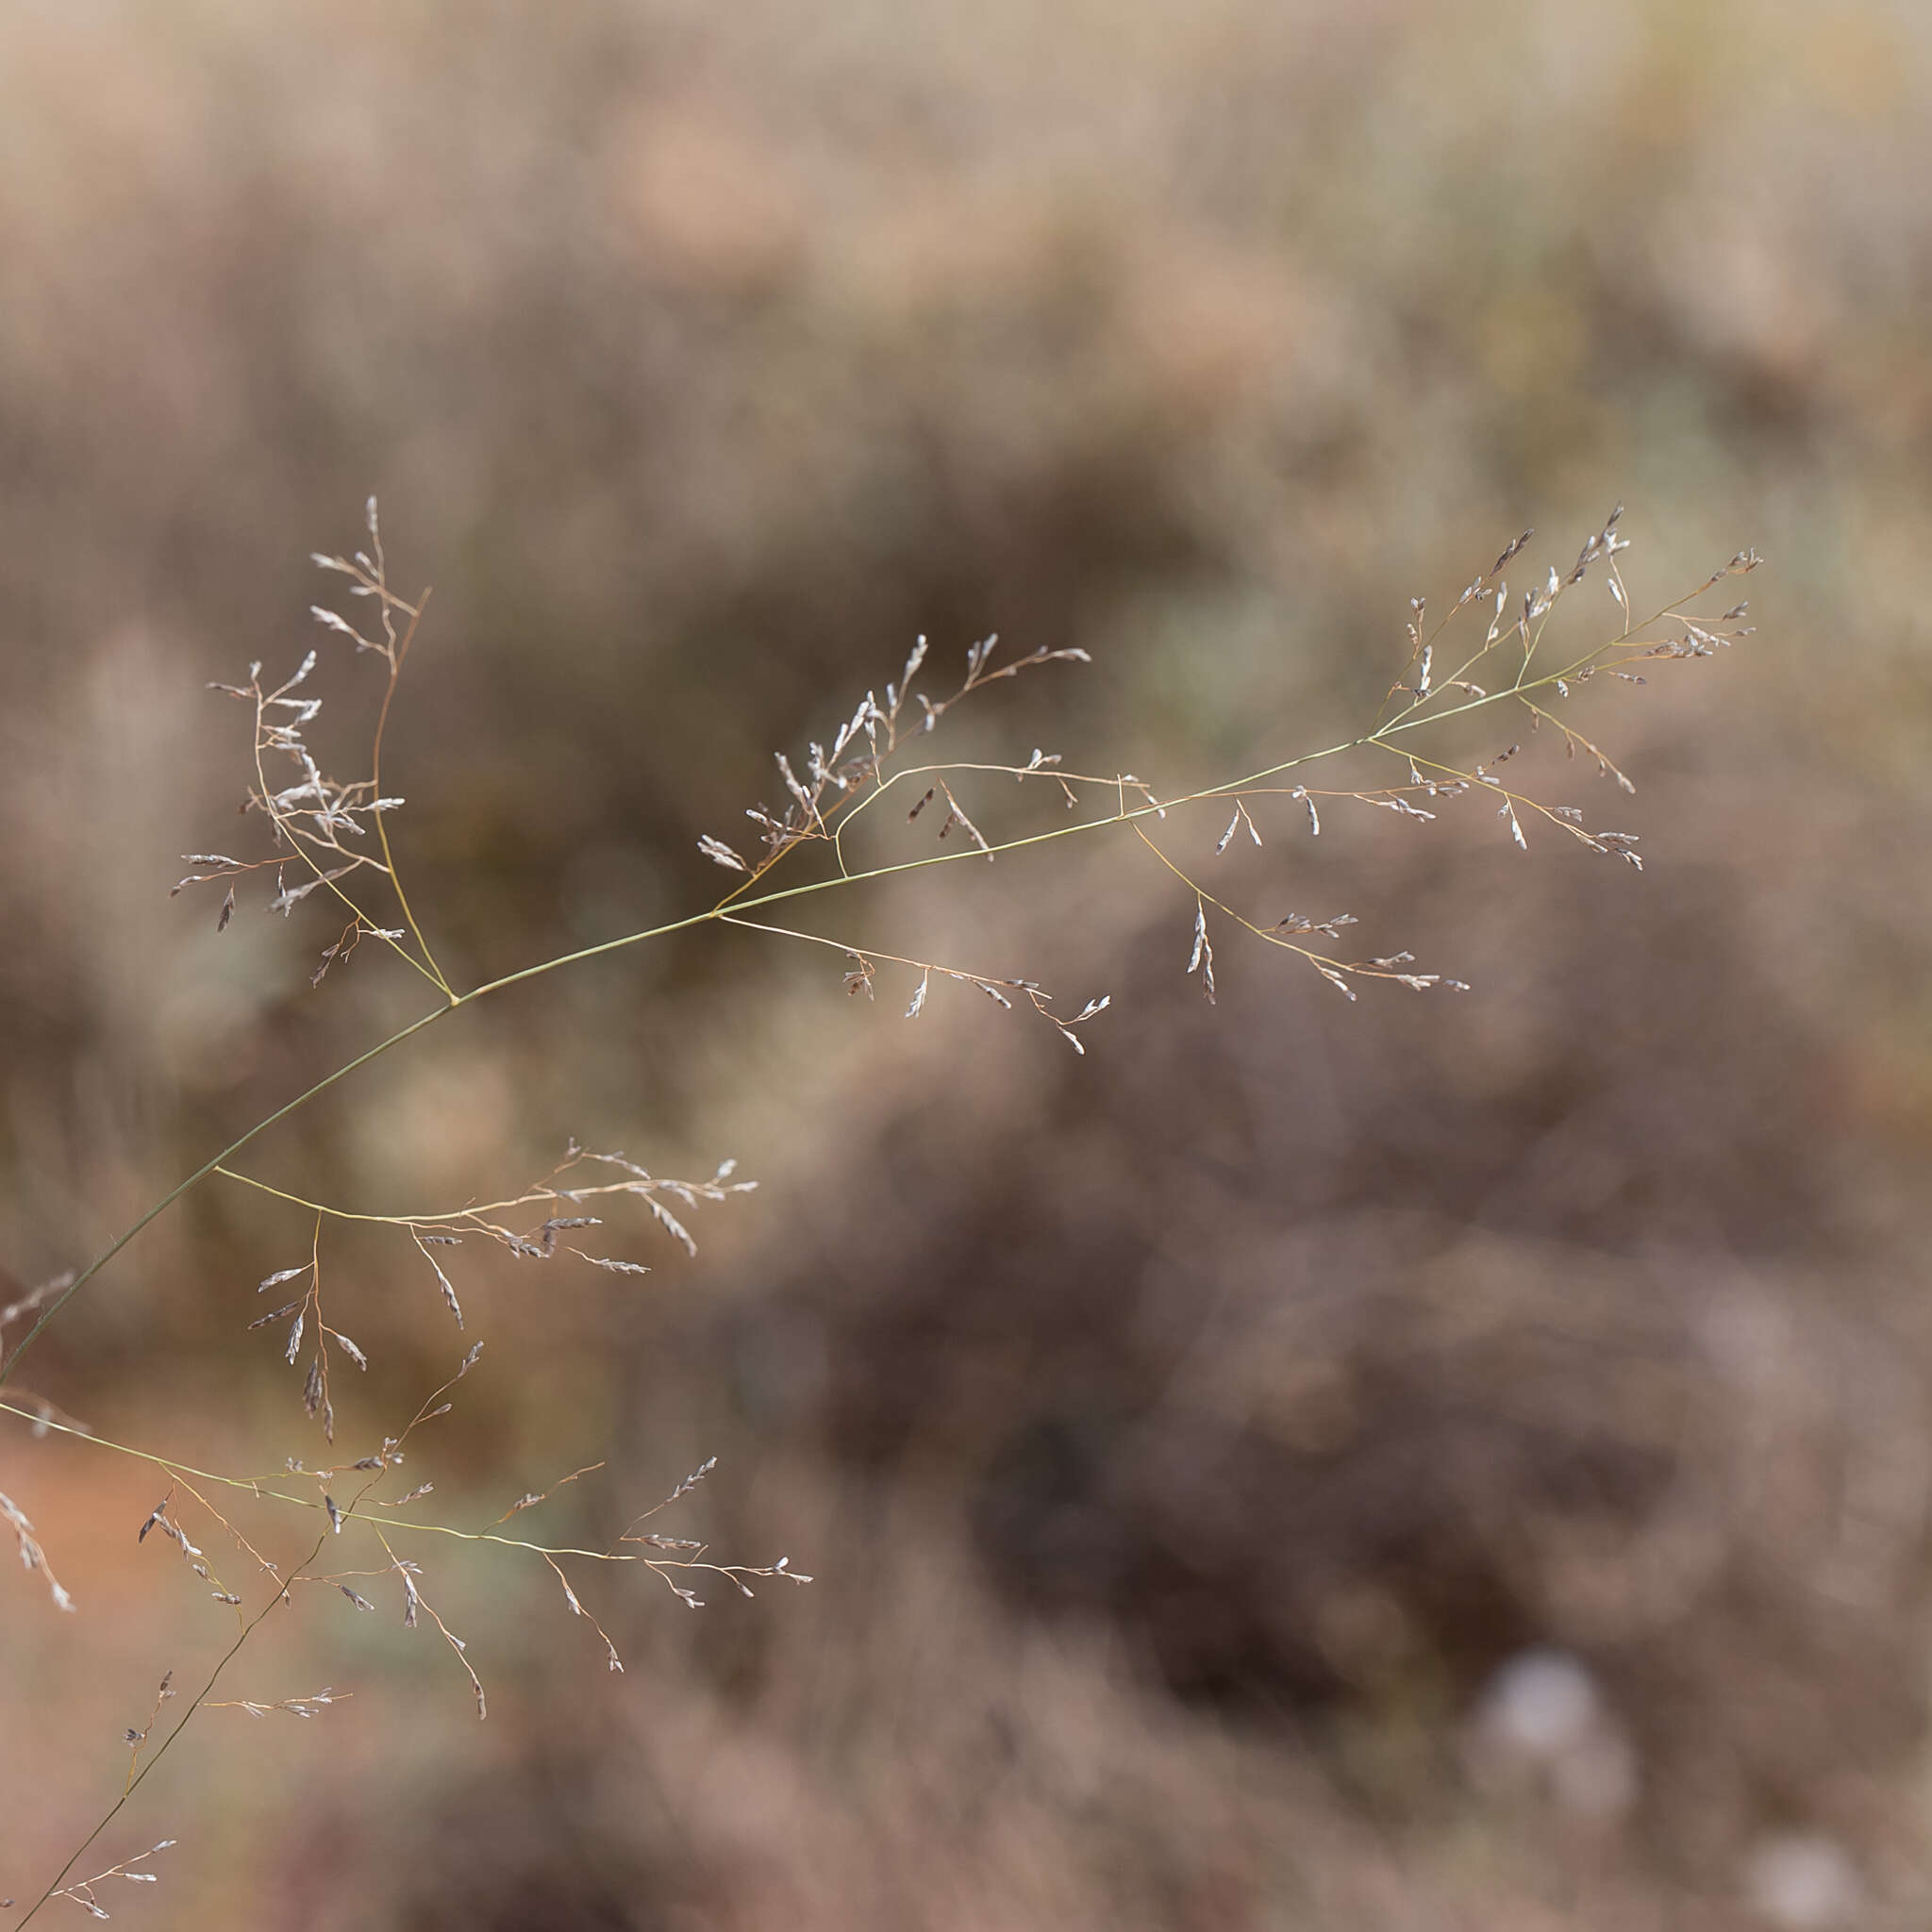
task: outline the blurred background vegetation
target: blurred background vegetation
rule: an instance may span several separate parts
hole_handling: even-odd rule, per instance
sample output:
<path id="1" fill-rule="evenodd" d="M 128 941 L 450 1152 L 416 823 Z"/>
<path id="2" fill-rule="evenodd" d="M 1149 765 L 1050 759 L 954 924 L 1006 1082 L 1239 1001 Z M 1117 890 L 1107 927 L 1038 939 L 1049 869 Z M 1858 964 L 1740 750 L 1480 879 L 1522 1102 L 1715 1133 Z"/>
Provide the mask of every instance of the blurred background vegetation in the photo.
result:
<path id="1" fill-rule="evenodd" d="M 391 1211 L 508 1192 L 577 1138 L 682 1174 L 735 1155 L 760 1191 L 696 1217 L 697 1260 L 636 1229 L 645 1283 L 457 1251 L 483 1364 L 420 1473 L 464 1524 L 600 1456 L 612 1466 L 543 1507 L 557 1536 L 603 1539 L 710 1454 L 722 1466 L 668 1527 L 821 1580 L 692 1614 L 628 1574 L 575 1578 L 629 1664 L 614 1678 L 542 1569 L 429 1552 L 425 1586 L 492 1690 L 484 1726 L 446 1649 L 319 1594 L 245 1654 L 231 1696 L 354 1690 L 314 1724 L 206 1714 L 102 1851 L 179 1838 L 140 1924 L 449 1926 L 1815 1927 L 1925 1919 L 1932 1072 L 1924 750 L 1932 700 L 1922 571 L 1932 495 L 1932 18 L 1909 0 L 1329 0 L 791 7 L 100 4 L 0 14 L 1 1298 L 80 1260 L 240 1127 L 421 1008 L 421 987 L 371 947 L 309 991 L 330 920 L 169 893 L 182 852 L 233 849 L 246 720 L 201 686 L 308 648 L 313 551 L 353 548 L 373 489 L 399 585 L 437 590 L 391 732 L 398 855 L 442 960 L 463 984 L 697 907 L 719 884 L 693 841 L 721 835 L 925 632 L 947 668 L 982 634 L 1094 655 L 1010 683 L 952 741 L 1023 759 L 1036 743 L 1175 791 L 1357 730 L 1403 660 L 1410 596 L 1444 605 L 1526 523 L 1538 576 L 1624 501 L 1640 610 L 1757 544 L 1750 643 L 1591 709 L 1640 787 L 1631 801 L 1532 746 L 1543 791 L 1643 834 L 1647 875 L 1452 810 L 1432 826 L 1337 811 L 1315 845 L 1284 808 L 1218 864 L 1256 910 L 1353 911 L 1370 954 L 1407 947 L 1474 991 L 1341 1001 L 1308 972 L 1224 938 L 1215 1009 L 1183 978 L 1192 906 L 1124 834 L 824 903 L 815 930 L 1099 993 L 1088 1058 L 951 987 L 902 1026 L 910 979 L 847 1000 L 835 954 L 717 930 L 616 955 L 439 1026 L 261 1144 L 252 1171 L 326 1199 Z M 5 1422 L 0 1470 L 81 1606 L 59 1619 L 30 1577 L 5 1586 L 0 1892 L 32 1895 L 118 1782 L 161 1671 L 195 1681 L 226 1640 L 215 1607 L 140 1524 L 158 1494 L 141 1466 Z M 52 1329 L 23 1379 L 104 1433 L 225 1470 L 324 1454 L 250 1291 L 308 1250 L 296 1210 L 211 1187 L 145 1235 Z M 330 1235 L 330 1307 L 375 1364 L 339 1401 L 345 1442 L 375 1441 L 454 1363 L 458 1339 L 407 1244 Z M 380 678 L 334 658 L 322 730 L 354 758 Z M 1195 814 L 1162 835 L 1200 864 L 1222 826 Z"/>

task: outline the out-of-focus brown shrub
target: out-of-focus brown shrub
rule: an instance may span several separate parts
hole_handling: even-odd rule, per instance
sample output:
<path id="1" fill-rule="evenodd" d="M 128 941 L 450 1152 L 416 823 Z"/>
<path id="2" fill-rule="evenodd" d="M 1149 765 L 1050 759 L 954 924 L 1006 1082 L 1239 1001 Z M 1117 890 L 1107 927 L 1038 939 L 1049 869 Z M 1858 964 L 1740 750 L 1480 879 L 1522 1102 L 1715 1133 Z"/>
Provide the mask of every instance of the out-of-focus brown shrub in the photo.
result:
<path id="1" fill-rule="evenodd" d="M 503 1690 L 481 1744 L 457 1674 L 313 1618 L 258 1688 L 358 1687 L 292 1743 L 256 1727 L 188 1759 L 153 1818 L 185 1843 L 142 1908 L 154 1923 L 1417 1924 L 1812 1924 L 1916 1907 L 1926 1474 L 1923 1168 L 1932 1132 L 1923 960 L 1925 519 L 1926 28 L 1914 10 L 1228 5 L 1191 9 L 697 13 L 670 5 L 484 20 L 446 7 L 19 10 L 0 25 L 0 639 L 4 639 L 0 1257 L 26 1282 L 74 1263 L 232 1133 L 407 1014 L 372 957 L 309 992 L 314 934 L 164 893 L 241 796 L 242 745 L 199 682 L 306 649 L 307 564 L 379 491 L 397 569 L 438 588 L 391 734 L 412 892 L 467 983 L 696 904 L 713 881 L 695 855 L 922 632 L 1088 647 L 1094 670 L 1013 692 L 968 732 L 1182 786 L 1357 729 L 1399 664 L 1407 597 L 1452 595 L 1528 519 L 1563 547 L 1626 498 L 1633 583 L 1663 596 L 1747 541 L 1767 552 L 1751 645 L 1604 711 L 1637 779 L 1647 876 L 1466 822 L 1265 829 L 1215 865 L 1279 909 L 1333 910 L 1476 983 L 1471 996 L 1360 1003 L 1228 945 L 1212 1013 L 1183 979 L 1191 908 L 1135 847 L 849 905 L 825 930 L 1116 994 L 1087 1058 L 943 997 L 914 1026 L 841 996 L 835 962 L 706 938 L 621 958 L 457 1021 L 262 1150 L 266 1171 L 378 1206 L 515 1183 L 575 1134 L 681 1171 L 730 1151 L 767 1187 L 645 1291 L 479 1269 L 472 1307 L 519 1371 L 482 1378 L 441 1466 L 479 1511 L 609 1450 L 653 1493 L 714 1451 L 702 1533 L 792 1551 L 813 1590 L 706 1611 L 611 1590 L 595 1606 L 632 1665 L 608 1682 L 548 1590 L 451 1565 L 471 1639 Z M 308 1450 L 242 1303 L 302 1229 L 229 1192 L 164 1222 L 48 1336 L 34 1376 L 66 1408 L 148 1442 L 188 1426 L 239 1467 Z M 82 1451 L 6 1436 L 0 1457 L 84 1604 L 56 1633 L 20 1598 L 0 1807 L 39 1870 L 102 1788 L 89 1740 L 139 1722 L 158 1672 L 211 1638 L 127 1559 L 149 1496 L 80 1480 Z M 390 1341 L 368 1426 L 448 1353 L 432 1288 L 351 1243 L 342 1291 Z M 1524 1685 L 1576 1708 L 1577 1757 L 1522 1718 Z"/>

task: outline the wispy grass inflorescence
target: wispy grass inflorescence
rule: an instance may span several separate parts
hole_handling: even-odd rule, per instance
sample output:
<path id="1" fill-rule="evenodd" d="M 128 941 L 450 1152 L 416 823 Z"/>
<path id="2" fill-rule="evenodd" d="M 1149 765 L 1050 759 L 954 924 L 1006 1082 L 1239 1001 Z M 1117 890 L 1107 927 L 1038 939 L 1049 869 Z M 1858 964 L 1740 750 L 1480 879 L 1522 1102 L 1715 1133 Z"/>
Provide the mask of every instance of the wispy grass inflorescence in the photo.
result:
<path id="1" fill-rule="evenodd" d="M 110 1880 L 119 1879 L 135 1884 L 153 1884 L 158 1882 L 158 1874 L 137 1869 L 161 1852 L 175 1846 L 177 1840 L 167 1837 L 145 1851 L 112 1865 L 86 1879 L 72 1882 L 59 1888 L 50 1896 L 70 1899 L 97 1920 L 107 1920 L 112 1915 L 99 1904 L 95 1888 Z"/>
<path id="2" fill-rule="evenodd" d="M 1410 604 L 1407 658 L 1367 729 L 1338 744 L 1268 758 L 1256 771 L 1173 796 L 1124 772 L 1077 772 L 1038 746 L 1024 762 L 914 760 L 950 711 L 975 693 L 1054 663 L 1087 663 L 1084 649 L 1043 647 L 999 664 L 995 636 L 969 646 L 962 680 L 940 698 L 920 686 L 930 658 L 923 637 L 882 696 L 871 690 L 799 760 L 774 754 L 784 799 L 748 808 L 759 843 L 747 853 L 707 832 L 697 850 L 735 878 L 724 896 L 686 916 L 555 956 L 464 991 L 440 958 L 400 877 L 389 825 L 405 802 L 383 789 L 384 734 L 429 595 L 405 600 L 391 588 L 375 499 L 369 501 L 366 549 L 312 559 L 369 612 L 360 622 L 318 603 L 325 641 L 277 683 L 252 663 L 243 681 L 215 686 L 253 716 L 245 811 L 265 828 L 267 851 L 251 858 L 198 852 L 175 890 L 222 885 L 217 929 L 232 924 L 241 890 L 260 879 L 265 909 L 288 917 L 323 903 L 334 908 L 311 977 L 318 989 L 373 941 L 435 991 L 435 1006 L 246 1129 L 125 1229 L 93 1261 L 0 1309 L 0 1385 L 65 1306 L 158 1214 L 210 1178 L 275 1198 L 300 1217 L 300 1234 L 260 1278 L 246 1326 L 271 1332 L 327 1452 L 337 1441 L 339 1362 L 367 1374 L 373 1355 L 333 1324 L 325 1302 L 325 1236 L 339 1223 L 382 1226 L 460 1329 L 466 1323 L 454 1248 L 477 1241 L 540 1264 L 568 1257 L 624 1278 L 650 1272 L 602 1234 L 608 1210 L 637 1206 L 691 1256 L 697 1244 L 683 1216 L 754 1190 L 727 1158 L 704 1181 L 669 1179 L 622 1152 L 593 1153 L 573 1141 L 549 1173 L 505 1197 L 397 1212 L 341 1207 L 268 1184 L 236 1164 L 243 1149 L 315 1098 L 456 1010 L 579 962 L 704 924 L 727 924 L 835 953 L 851 994 L 896 978 L 906 987 L 905 1019 L 920 1018 L 935 988 L 955 983 L 1044 1020 L 1079 1054 L 1114 997 L 1099 991 L 1072 1010 L 1031 977 L 981 963 L 885 951 L 859 935 L 811 930 L 767 915 L 776 907 L 964 859 L 990 859 L 1071 837 L 1124 832 L 1180 895 L 1187 923 L 1174 953 L 1210 1004 L 1217 995 L 1216 939 L 1234 932 L 1292 956 L 1351 1000 L 1376 980 L 1419 991 L 1468 989 L 1400 950 L 1360 957 L 1343 949 L 1353 915 L 1254 909 L 1241 885 L 1208 884 L 1285 839 L 1322 836 L 1324 816 L 1362 808 L 1415 826 L 1483 801 L 1517 849 L 1544 827 L 1641 870 L 1637 833 L 1606 827 L 1581 804 L 1545 799 L 1524 778 L 1525 746 L 1543 731 L 1626 794 L 1632 781 L 1568 713 L 1597 678 L 1642 685 L 1641 666 L 1706 658 L 1750 633 L 1743 603 L 1710 620 L 1682 608 L 1761 561 L 1747 550 L 1640 622 L 1624 574 L 1620 505 L 1564 571 L 1553 568 L 1512 604 L 1505 574 L 1534 536 L 1514 540 L 1432 625 L 1423 598 Z M 270 1614 L 319 1591 L 353 1619 L 390 1607 L 407 1628 L 434 1624 L 485 1717 L 489 1698 L 468 1644 L 429 1602 L 424 1558 L 438 1539 L 491 1546 L 553 1573 L 570 1617 L 590 1623 L 611 1673 L 625 1666 L 571 1574 L 638 1565 L 694 1610 L 718 1582 L 750 1597 L 754 1581 L 809 1582 L 786 1557 L 755 1565 L 713 1559 L 706 1542 L 648 1526 L 712 1473 L 708 1460 L 605 1544 L 525 1538 L 505 1528 L 607 1465 L 579 1467 L 474 1529 L 411 1512 L 436 1491 L 428 1479 L 402 1491 L 401 1468 L 483 1355 L 481 1341 L 392 1433 L 369 1430 L 364 1454 L 314 1468 L 292 1457 L 271 1474 L 224 1474 L 102 1437 L 16 1387 L 0 1408 L 33 1428 L 151 1466 L 169 1486 L 135 1534 L 170 1542 L 236 1626 L 233 1642 L 164 1735 L 149 1742 L 175 1691 L 171 1669 L 145 1723 L 128 1728 L 125 1787 L 25 1916 L 63 1896 L 104 1917 L 93 1889 L 110 1878 L 152 1882 L 138 1867 L 173 1840 L 80 1882 L 67 1874 L 201 1710 L 314 1717 L 345 1694 L 328 1690 L 265 1701 L 213 1697 L 229 1664 Z M 308 741 L 332 646 L 384 671 L 365 776 L 339 780 L 324 771 Z M 1611 635 L 1566 655 L 1548 634 L 1559 604 L 1599 572 L 1618 614 Z M 241 1524 L 242 1505 L 308 1517 L 312 1541 L 299 1560 L 274 1557 Z M 61 1610 L 75 1609 L 26 1512 L 0 1494 L 0 1516 Z M 217 1574 L 203 1544 L 223 1541 L 251 1568 L 233 1589 Z M 3 1353 L 8 1324 L 34 1320 L 11 1354 Z M 1486 755 L 1470 755 L 1471 728 L 1491 732 Z M 1338 768 L 1327 785 L 1308 782 L 1315 766 Z"/>
<path id="3" fill-rule="evenodd" d="M 5 1492 L 0 1492 L 0 1518 L 14 1531 L 21 1564 L 29 1574 L 38 1573 L 46 1584 L 55 1607 L 71 1613 L 75 1608 L 74 1598 L 55 1574 L 29 1518 Z M 35 1420 L 44 1428 L 46 1418 L 38 1415 Z M 25 1409 L 13 1409 L 16 1414 L 32 1414 Z"/>

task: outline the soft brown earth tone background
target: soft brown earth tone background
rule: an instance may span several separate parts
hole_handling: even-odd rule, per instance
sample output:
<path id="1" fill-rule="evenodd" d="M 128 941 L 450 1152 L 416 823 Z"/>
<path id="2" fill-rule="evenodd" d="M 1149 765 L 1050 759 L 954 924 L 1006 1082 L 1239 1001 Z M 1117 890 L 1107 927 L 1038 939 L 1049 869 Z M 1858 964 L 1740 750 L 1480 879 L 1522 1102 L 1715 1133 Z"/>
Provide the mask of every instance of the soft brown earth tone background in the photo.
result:
<path id="1" fill-rule="evenodd" d="M 1446 600 L 1528 521 L 1539 575 L 1626 499 L 1627 575 L 1656 604 L 1755 542 L 1749 646 L 1591 705 L 1641 786 L 1628 802 L 1534 746 L 1545 791 L 1644 835 L 1645 877 L 1541 836 L 1520 856 L 1479 805 L 1424 826 L 1338 808 L 1317 846 L 1285 806 L 1217 864 L 1257 910 L 1354 911 L 1370 953 L 1407 946 L 1474 991 L 1342 1000 L 1294 962 L 1220 939 L 1218 1008 L 1183 980 L 1191 906 L 1126 834 L 823 904 L 816 930 L 1115 996 L 1086 1058 L 959 989 L 848 1002 L 834 954 L 717 932 L 617 955 L 439 1027 L 260 1146 L 256 1173 L 388 1210 L 505 1192 L 578 1137 L 681 1174 L 736 1154 L 761 1191 L 699 1216 L 695 1263 L 638 1226 L 610 1243 L 658 1263 L 642 1284 L 458 1250 L 482 1365 L 419 1472 L 465 1526 L 600 1456 L 612 1465 L 541 1512 L 558 1538 L 603 1539 L 707 1455 L 722 1464 L 672 1526 L 820 1579 L 691 1613 L 635 1574 L 575 1576 L 629 1664 L 614 1678 L 541 1567 L 423 1547 L 428 1589 L 492 1690 L 487 1725 L 439 1641 L 318 1592 L 245 1652 L 228 1695 L 355 1692 L 313 1724 L 208 1712 L 103 1842 L 101 1864 L 173 1835 L 158 1885 L 103 1899 L 138 1926 L 1637 1928 L 1923 1924 L 1927 1910 L 1932 1017 L 1925 967 L 1926 528 L 1932 484 L 1932 33 L 1914 4 L 1215 4 L 506 8 L 338 4 L 11 7 L 0 20 L 0 1299 L 85 1257 L 231 1133 L 420 1008 L 420 988 L 369 948 L 311 993 L 328 920 L 166 895 L 183 852 L 229 848 L 246 724 L 202 683 L 308 647 L 309 549 L 353 547 L 373 488 L 400 580 L 438 587 L 391 737 L 400 856 L 441 955 L 465 983 L 696 907 L 720 882 L 696 854 L 926 631 L 949 670 L 974 636 L 1091 649 L 960 716 L 960 756 L 1052 750 L 1177 791 L 1351 732 L 1399 665 L 1409 596 Z M 0 1470 L 81 1606 L 64 1619 L 27 1575 L 0 1585 L 0 1893 L 33 1895 L 113 1790 L 161 1671 L 197 1680 L 225 1626 L 170 1548 L 133 1537 L 161 1486 L 138 1465 L 0 1420 Z M 61 1318 L 22 1379 L 105 1434 L 226 1470 L 322 1456 L 250 1290 L 307 1249 L 295 1210 L 214 1187 L 157 1225 Z M 331 1306 L 375 1364 L 339 1402 L 356 1445 L 405 1415 L 460 1347 L 412 1250 L 331 1236 Z M 379 680 L 338 656 L 322 678 L 345 749 Z M 1201 866 L 1221 821 L 1196 812 L 1163 835 Z"/>

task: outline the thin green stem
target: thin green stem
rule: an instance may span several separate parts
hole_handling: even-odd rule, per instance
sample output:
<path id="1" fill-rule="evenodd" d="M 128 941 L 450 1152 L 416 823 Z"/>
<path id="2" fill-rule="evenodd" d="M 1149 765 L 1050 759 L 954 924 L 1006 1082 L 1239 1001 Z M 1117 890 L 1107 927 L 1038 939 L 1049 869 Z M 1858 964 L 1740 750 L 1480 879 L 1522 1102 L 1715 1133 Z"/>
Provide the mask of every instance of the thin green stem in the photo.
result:
<path id="1" fill-rule="evenodd" d="M 211 1472 L 43 1418 L 38 1411 L 0 1399 L 0 1411 L 149 1466 L 177 1478 L 192 1478 L 242 1491 L 258 1499 L 313 1512 L 326 1508 L 319 1500 L 267 1487 L 275 1478 L 238 1477 Z M 363 1511 L 359 1496 L 339 1511 L 344 1523 L 358 1521 L 395 1533 L 436 1535 L 474 1542 L 485 1542 L 542 1556 L 581 1557 L 604 1562 L 655 1565 L 661 1559 L 616 1551 L 546 1544 L 500 1534 L 493 1528 L 469 1532 L 453 1525 L 398 1516 L 378 1517 Z M 283 1579 L 285 1586 L 302 1580 L 299 1569 Z M 327 1477 L 329 1471 L 310 1471 L 309 1476 Z"/>
<path id="2" fill-rule="evenodd" d="M 287 1597 L 287 1583 L 294 1581 L 317 1558 L 330 1533 L 325 1529 L 305 1559 L 247 1624 L 217 1663 L 209 1677 L 173 1729 L 127 1784 L 122 1794 L 78 1844 L 66 1862 L 18 1924 L 25 1927 L 59 1890 L 79 1858 L 114 1820 L 205 1703 L 229 1665 L 261 1622 Z"/>
<path id="3" fill-rule="evenodd" d="M 269 1128 L 299 1109 L 316 1096 L 454 1009 L 452 1005 L 425 1014 L 343 1065 L 263 1119 L 202 1165 L 149 1208 L 92 1261 L 43 1310 L 9 1357 L 0 1365 L 0 1386 L 4 1386 L 29 1347 L 72 1298 L 154 1220 Z"/>
<path id="4" fill-rule="evenodd" d="M 461 1208 L 408 1213 L 379 1213 L 345 1209 L 294 1193 L 225 1165 L 215 1170 L 221 1176 L 330 1219 L 401 1227 L 410 1229 L 451 1224 L 480 1227 L 482 1216 L 523 1207 L 567 1201 L 573 1204 L 613 1195 L 632 1195 L 656 1190 L 635 1180 L 589 1185 L 565 1190 L 547 1184 L 556 1174 L 516 1196 L 465 1205 Z M 753 922 L 729 921 L 760 929 Z M 670 1183 L 658 1183 L 658 1188 L 668 1188 Z"/>
<path id="5" fill-rule="evenodd" d="M 372 754 L 372 794 L 380 799 L 381 758 L 385 732 L 401 671 L 432 591 L 425 588 L 414 608 L 409 610 L 409 622 L 398 644 L 375 730 Z M 457 996 L 437 962 L 414 915 L 392 856 L 386 827 L 387 813 L 378 810 L 372 812 L 388 874 L 405 920 L 437 984 L 453 1001 Z"/>

